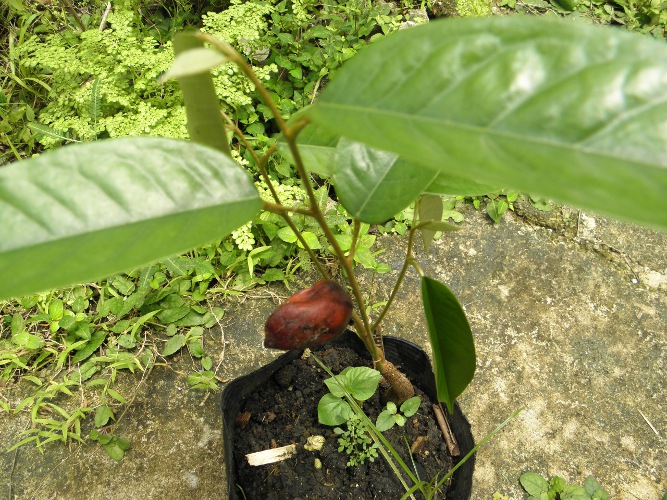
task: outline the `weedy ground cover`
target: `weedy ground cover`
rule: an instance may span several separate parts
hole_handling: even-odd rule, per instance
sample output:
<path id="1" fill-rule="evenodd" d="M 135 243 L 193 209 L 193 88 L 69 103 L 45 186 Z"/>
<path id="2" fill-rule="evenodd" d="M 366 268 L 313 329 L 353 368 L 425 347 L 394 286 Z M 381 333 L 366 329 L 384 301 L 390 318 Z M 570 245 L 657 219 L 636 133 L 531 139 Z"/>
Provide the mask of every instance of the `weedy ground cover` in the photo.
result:
<path id="1" fill-rule="evenodd" d="M 74 141 L 92 141 L 112 137 L 152 134 L 183 138 L 185 117 L 176 85 L 158 86 L 154 78 L 171 63 L 170 35 L 188 24 L 202 26 L 207 32 L 232 40 L 248 57 L 287 117 L 310 102 L 341 65 L 374 37 L 396 29 L 402 17 L 369 2 L 339 3 L 280 2 L 267 4 L 232 2 L 227 10 L 195 17 L 191 11 L 205 12 L 210 3 L 164 2 L 143 8 L 131 1 L 118 1 L 103 25 L 104 6 L 91 2 L 78 4 L 76 13 L 57 1 L 43 11 L 14 0 L 0 7 L 10 21 L 2 33 L 5 46 L 0 98 L 0 153 L 4 162 Z M 29 412 L 35 426 L 21 442 L 77 441 L 83 438 L 79 427 L 86 416 L 94 413 L 96 426 L 105 427 L 128 397 L 114 392 L 113 383 L 119 370 L 144 370 L 160 357 L 168 357 L 185 347 L 199 367 L 187 378 L 193 388 L 210 389 L 217 387 L 217 361 L 206 355 L 204 329 L 216 325 L 224 311 L 210 305 L 215 294 L 235 293 L 253 285 L 273 281 L 288 281 L 291 275 L 308 264 L 294 232 L 275 214 L 263 211 L 252 225 L 238 229 L 229 238 L 149 267 L 93 284 L 28 296 L 0 305 L 0 367 L 4 385 L 21 379 L 35 386 L 35 394 L 17 403 L 0 400 L 4 412 Z M 257 100 L 252 90 L 235 70 L 224 66 L 216 72 L 216 91 L 229 103 L 226 112 L 254 148 L 261 152 L 274 146 L 268 108 Z M 664 36 L 664 13 L 661 6 L 645 3 L 580 3 L 573 10 L 553 4 L 506 4 L 510 7 L 572 16 L 576 13 Z M 372 250 L 374 238 L 369 225 L 353 226 L 344 210 L 327 206 L 328 187 L 324 181 L 316 193 L 331 225 L 336 227 L 342 248 L 358 237 L 355 261 L 378 272 L 387 271 Z M 286 203 L 305 197 L 288 162 L 277 159 L 268 164 L 270 174 L 281 181 L 280 192 Z M 94 405 L 68 409 L 58 402 L 77 384 L 100 390 Z M 312 249 L 327 251 L 317 227 L 298 217 L 293 218 Z M 514 193 L 485 200 L 487 212 L 495 221 L 511 206 Z M 408 210 L 385 227 L 403 233 L 411 217 Z M 249 150 L 243 143 L 234 142 L 234 155 L 241 163 L 248 160 Z M 227 32 L 229 19 L 243 22 L 238 32 Z M 256 187 L 268 197 L 268 188 L 258 180 Z M 113 442 L 115 459 L 124 445 Z M 456 214 L 456 199 L 445 206 Z"/>
<path id="2" fill-rule="evenodd" d="M 238 2 L 220 7 L 211 2 L 157 2 L 144 6 L 132 1 L 115 1 L 111 12 L 98 2 L 79 2 L 74 11 L 68 2 L 56 2 L 40 7 L 15 0 L 1 7 L 10 22 L 3 30 L 2 62 L 6 70 L 0 81 L 0 164 L 68 144 L 129 135 L 186 136 L 185 115 L 179 88 L 174 84 L 159 84 L 156 77 L 170 65 L 173 57 L 171 43 L 173 32 L 191 24 L 228 39 L 253 56 L 254 66 L 285 111 L 295 111 L 312 101 L 323 82 L 374 35 L 397 30 L 403 15 L 390 13 L 388 6 L 373 7 L 370 2 L 317 4 L 309 2 Z M 34 388 L 34 394 L 16 402 L 0 395 L 0 408 L 7 413 L 30 412 L 33 425 L 17 444 L 82 441 L 81 423 L 92 414 L 96 429 L 107 429 L 129 398 L 112 389 L 119 371 L 146 371 L 155 363 L 186 348 L 195 368 L 186 378 L 192 389 L 218 390 L 220 361 L 207 356 L 204 331 L 221 320 L 224 310 L 211 305 L 217 298 L 272 281 L 289 282 L 296 271 L 310 267 L 307 255 L 291 229 L 275 213 L 263 212 L 255 221 L 236 230 L 228 238 L 140 270 L 92 284 L 26 296 L 17 301 L 0 302 L 0 383 L 6 386 L 22 380 Z M 216 76 L 216 89 L 227 104 L 226 110 L 254 148 L 262 152 L 273 144 L 268 108 L 259 102 L 248 82 L 232 68 L 222 68 Z M 277 189 L 283 203 L 290 204 L 305 197 L 288 161 L 272 160 L 270 173 L 281 181 Z M 355 258 L 358 263 L 382 273 L 390 269 L 378 261 L 372 249 L 375 238 L 367 224 L 357 229 L 360 239 Z M 343 208 L 330 207 L 326 217 L 337 225 L 341 244 L 349 246 L 354 229 Z M 295 217 L 295 222 L 312 249 L 326 251 L 320 229 L 310 219 Z M 72 405 L 71 386 L 85 387 L 97 394 L 84 406 Z M 117 441 L 91 434 L 115 458 L 122 457 L 124 449 Z M 412 214 L 406 212 L 388 224 L 386 231 L 405 233 Z M 245 164 L 246 145 L 236 142 L 234 156 Z M 324 182 L 316 193 L 325 209 L 329 188 Z M 258 179 L 255 187 L 268 199 L 269 189 Z"/>

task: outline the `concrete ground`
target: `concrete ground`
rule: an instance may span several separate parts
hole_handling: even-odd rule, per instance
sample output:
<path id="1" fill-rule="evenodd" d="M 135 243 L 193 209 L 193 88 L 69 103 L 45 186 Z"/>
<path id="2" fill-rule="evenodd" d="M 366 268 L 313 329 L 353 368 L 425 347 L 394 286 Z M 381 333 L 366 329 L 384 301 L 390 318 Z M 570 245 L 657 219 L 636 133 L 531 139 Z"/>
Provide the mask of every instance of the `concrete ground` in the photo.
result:
<path id="1" fill-rule="evenodd" d="M 517 479 L 528 469 L 548 476 L 559 475 L 579 484 L 592 473 L 614 499 L 660 500 L 667 490 L 667 235 L 563 208 L 544 214 L 522 204 L 495 226 L 482 212 L 467 210 L 463 230 L 445 235 L 421 261 L 427 273 L 450 285 L 464 305 L 476 338 L 478 369 L 473 383 L 459 399 L 478 441 L 519 406 L 526 409 L 478 453 L 472 498 L 489 500 L 496 490 L 518 499 L 525 498 Z M 99 446 L 48 446 L 42 456 L 32 445 L 0 456 L 0 498 L 33 499 L 174 498 L 224 498 L 225 482 L 218 393 L 206 394 L 189 390 L 184 377 L 193 367 L 186 354 L 169 366 L 157 366 L 148 374 L 122 377 L 118 390 L 133 401 L 117 425 L 117 433 L 132 440 L 133 448 L 120 463 L 113 462 Z M 268 362 L 276 355 L 261 348 L 263 322 L 278 300 L 290 293 L 275 287 L 255 290 L 243 298 L 226 301 L 222 329 L 216 327 L 206 338 L 206 348 L 222 362 L 219 375 L 230 380 Z M 428 347 L 419 304 L 419 283 L 415 274 L 410 274 L 399 296 L 398 306 L 385 322 L 385 333 L 405 337 Z M 8 449 L 30 422 L 22 415 L 0 416 L 0 450 Z M 378 246 L 386 250 L 381 259 L 399 269 L 404 241 L 393 237 L 381 237 Z M 375 301 L 385 300 L 394 274 L 362 278 L 372 286 Z"/>

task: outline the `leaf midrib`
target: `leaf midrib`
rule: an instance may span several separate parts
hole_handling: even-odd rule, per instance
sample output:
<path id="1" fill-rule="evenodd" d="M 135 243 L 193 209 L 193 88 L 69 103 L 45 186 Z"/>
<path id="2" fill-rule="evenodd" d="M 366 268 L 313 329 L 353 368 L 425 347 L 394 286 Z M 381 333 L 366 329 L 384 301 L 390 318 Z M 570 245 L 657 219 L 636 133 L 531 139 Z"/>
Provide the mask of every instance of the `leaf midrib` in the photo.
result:
<path id="1" fill-rule="evenodd" d="M 617 152 L 606 154 L 602 150 L 594 149 L 574 143 L 551 140 L 547 138 L 528 135 L 527 131 L 519 133 L 488 128 L 481 126 L 461 123 L 446 119 L 420 116 L 416 117 L 414 114 L 368 108 L 357 105 L 352 105 L 320 101 L 316 106 L 322 108 L 329 108 L 335 111 L 342 111 L 346 113 L 371 115 L 395 118 L 407 122 L 430 124 L 436 124 L 440 126 L 472 133 L 477 135 L 495 137 L 553 147 L 559 149 L 584 153 L 588 155 L 615 161 L 620 158 L 648 168 L 655 169 L 655 162 L 641 159 L 626 157 Z M 334 131 L 336 130 L 330 126 L 323 120 L 318 123 L 328 129 Z M 662 164 L 663 168 L 667 168 L 667 164 Z"/>

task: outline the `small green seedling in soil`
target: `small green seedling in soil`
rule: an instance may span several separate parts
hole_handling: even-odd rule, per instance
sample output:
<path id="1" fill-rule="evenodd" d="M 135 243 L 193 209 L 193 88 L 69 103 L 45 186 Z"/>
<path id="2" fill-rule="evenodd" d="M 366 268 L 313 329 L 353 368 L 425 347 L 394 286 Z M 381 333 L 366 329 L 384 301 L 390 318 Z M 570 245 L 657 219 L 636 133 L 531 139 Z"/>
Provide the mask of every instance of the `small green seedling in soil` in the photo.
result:
<path id="1" fill-rule="evenodd" d="M 349 466 L 354 466 L 365 463 L 366 459 L 372 462 L 378 457 L 378 444 L 371 439 L 364 423 L 358 415 L 352 413 L 346 423 L 348 428 L 334 427 L 334 433 L 338 436 L 339 452 L 345 451 L 350 457 L 346 465 Z"/>
<path id="2" fill-rule="evenodd" d="M 609 500 L 609 495 L 602 488 L 598 482 L 593 476 L 589 476 L 585 479 L 583 487 L 578 485 L 569 484 L 561 477 L 555 476 L 549 481 L 540 475 L 534 472 L 526 472 L 520 476 L 520 484 L 529 495 L 527 500 Z"/>
<path id="3" fill-rule="evenodd" d="M 417 395 L 407 400 L 401 404 L 399 414 L 396 404 L 390 401 L 387 404 L 386 409 L 381 412 L 377 419 L 376 424 L 377 429 L 381 432 L 391 429 L 395 424 L 401 427 L 405 424 L 407 418 L 411 417 L 418 411 L 421 400 Z"/>
<path id="4" fill-rule="evenodd" d="M 378 455 L 378 444 L 371 439 L 365 423 L 355 412 L 349 403 L 345 401 L 345 392 L 349 393 L 357 402 L 363 402 L 370 398 L 377 389 L 381 376 L 377 370 L 365 367 L 347 367 L 338 375 L 324 380 L 330 392 L 322 397 L 318 405 L 318 420 L 325 425 L 337 426 L 346 423 L 347 429 L 336 427 L 333 432 L 338 435 L 339 451 L 344 451 L 351 457 L 346 465 L 351 466 L 363 463 L 367 460 L 373 461 Z M 415 414 L 419 408 L 420 397 L 412 397 L 404 402 L 400 408 L 401 414 L 394 403 L 388 401 L 387 408 L 379 415 L 375 426 L 377 431 L 383 432 L 391 428 L 395 424 L 403 426 L 407 418 Z"/>
<path id="5" fill-rule="evenodd" d="M 356 399 L 346 388 L 351 388 L 355 393 L 368 399 L 377 388 L 379 379 L 371 368 L 346 368 L 338 376 L 334 376 L 330 369 L 315 355 L 311 353 L 313 358 L 321 368 L 332 377 L 324 381 L 329 388 L 343 396 L 335 396 L 331 392 L 322 397 L 318 406 L 318 418 L 323 425 L 338 425 L 330 422 L 347 422 L 351 420 L 348 411 L 352 412 L 354 416 L 360 419 L 376 448 L 387 462 L 396 476 L 406 489 L 406 493 L 403 498 L 412 497 L 412 493 L 420 491 L 427 500 L 432 499 L 453 474 L 460 467 L 482 446 L 487 442 L 521 412 L 523 408 L 517 410 L 476 444 L 456 465 L 442 476 L 436 476 L 428 482 L 417 477 L 360 407 Z M 413 410 L 412 405 L 419 407 L 418 403 L 411 402 L 401 410 L 405 413 Z M 409 488 L 399 468 L 413 481 L 413 486 Z M 335 400 L 342 397 L 346 398 L 345 405 L 341 405 Z"/>
<path id="6" fill-rule="evenodd" d="M 339 374 L 324 381 L 330 392 L 322 397 L 318 405 L 318 419 L 323 425 L 338 426 L 346 423 L 347 429 L 335 427 L 334 432 L 338 435 L 339 451 L 344 451 L 351 457 L 346 465 L 351 466 L 363 463 L 368 459 L 372 461 L 378 456 L 377 445 L 368 434 L 365 424 L 344 398 L 347 391 L 358 403 L 370 398 L 376 391 L 382 375 L 376 370 L 365 367 L 347 367 Z"/>

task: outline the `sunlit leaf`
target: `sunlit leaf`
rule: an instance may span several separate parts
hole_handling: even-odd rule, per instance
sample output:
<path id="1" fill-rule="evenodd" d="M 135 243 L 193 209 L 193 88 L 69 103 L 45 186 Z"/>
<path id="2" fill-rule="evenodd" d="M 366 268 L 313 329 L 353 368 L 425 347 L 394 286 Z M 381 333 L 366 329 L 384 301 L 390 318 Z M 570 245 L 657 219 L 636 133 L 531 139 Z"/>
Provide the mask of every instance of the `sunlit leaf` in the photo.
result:
<path id="1" fill-rule="evenodd" d="M 536 17 L 511 16 L 486 18 L 442 20 L 395 33 L 363 49 L 341 69 L 306 115 L 312 122 L 326 129 L 459 178 L 493 186 L 511 188 L 623 218 L 667 228 L 667 210 L 661 210 L 667 190 L 667 46 L 663 41 L 615 29 Z"/>
<path id="2" fill-rule="evenodd" d="M 212 149 L 188 142 L 154 138 L 127 138 L 64 147 L 29 160 L 3 167 L 0 173 L 0 299 L 93 280 L 141 266 L 161 258 L 176 254 L 225 236 L 254 216 L 261 207 L 261 202 L 249 176 L 230 158 Z"/>

